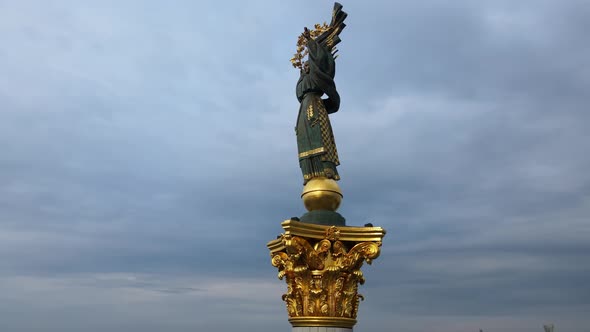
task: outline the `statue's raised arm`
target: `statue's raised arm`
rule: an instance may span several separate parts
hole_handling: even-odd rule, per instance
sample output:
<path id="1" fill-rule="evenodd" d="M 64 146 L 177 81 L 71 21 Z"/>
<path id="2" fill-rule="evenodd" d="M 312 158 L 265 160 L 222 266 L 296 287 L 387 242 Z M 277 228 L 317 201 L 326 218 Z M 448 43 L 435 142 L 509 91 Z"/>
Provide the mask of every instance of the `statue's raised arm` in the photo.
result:
<path id="1" fill-rule="evenodd" d="M 343 22 L 348 15 L 342 9 L 342 5 L 335 2 L 332 14 L 332 19 L 330 25 L 325 24 L 315 24 L 314 29 L 311 31 L 304 27 L 304 32 L 299 37 L 297 43 L 297 52 L 291 60 L 294 67 L 302 69 L 304 63 L 304 59 L 308 52 L 306 48 L 308 41 L 311 39 L 315 40 L 317 44 L 326 47 L 329 52 L 336 58 L 336 45 L 340 43 L 341 40 L 339 36 L 341 32 L 347 25 Z"/>
<path id="2" fill-rule="evenodd" d="M 347 15 L 342 9 L 342 5 L 338 3 L 335 3 L 332 15 L 332 19 L 330 24 L 329 29 L 323 32 L 315 39 L 317 43 L 326 46 L 328 50 L 332 52 L 337 44 L 341 42 L 339 35 L 346 26 L 344 21 Z M 335 54 L 335 52 L 332 53 Z"/>

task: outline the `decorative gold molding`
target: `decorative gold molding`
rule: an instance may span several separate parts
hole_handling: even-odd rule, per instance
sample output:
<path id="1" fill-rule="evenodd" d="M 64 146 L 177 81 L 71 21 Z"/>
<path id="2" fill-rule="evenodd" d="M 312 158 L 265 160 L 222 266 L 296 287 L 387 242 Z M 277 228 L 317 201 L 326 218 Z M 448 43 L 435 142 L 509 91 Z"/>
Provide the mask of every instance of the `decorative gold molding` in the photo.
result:
<path id="1" fill-rule="evenodd" d="M 340 227 L 309 224 L 289 220 L 281 223 L 286 232 L 267 244 L 271 253 L 271 264 L 278 268 L 278 279 L 286 278 L 287 292 L 282 297 L 286 304 L 292 326 L 319 326 L 352 327 L 356 322 L 359 302 L 365 298 L 358 292 L 358 283 L 362 285 L 365 281 L 361 268 L 364 262 L 370 263 L 379 256 L 381 243 L 385 231 L 379 227 Z"/>
<path id="2" fill-rule="evenodd" d="M 343 241 L 361 242 L 368 241 L 380 242 L 387 232 L 382 227 L 359 227 L 346 226 L 337 228 L 340 232 L 339 239 Z M 330 226 L 319 225 L 300 222 L 292 220 L 286 220 L 281 225 L 285 231 L 284 235 L 288 235 L 297 236 L 315 239 L 324 239 L 326 231 Z M 271 254 L 285 249 L 280 238 L 278 239 L 268 242 L 267 246 L 271 252 Z"/>
<path id="3" fill-rule="evenodd" d="M 336 317 L 324 317 L 311 316 L 307 317 L 297 317 L 289 318 L 289 322 L 291 323 L 293 327 L 330 327 L 351 328 L 357 323 L 356 319 Z"/>

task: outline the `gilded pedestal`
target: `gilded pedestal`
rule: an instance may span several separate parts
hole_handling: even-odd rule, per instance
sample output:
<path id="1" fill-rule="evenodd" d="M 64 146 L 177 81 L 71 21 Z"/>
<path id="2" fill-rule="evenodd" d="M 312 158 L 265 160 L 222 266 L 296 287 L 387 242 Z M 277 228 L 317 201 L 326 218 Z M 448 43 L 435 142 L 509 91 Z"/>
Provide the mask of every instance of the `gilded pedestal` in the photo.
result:
<path id="1" fill-rule="evenodd" d="M 272 265 L 278 268 L 278 279 L 286 279 L 287 291 L 282 297 L 285 302 L 290 322 L 296 331 L 308 331 L 303 327 L 322 327 L 326 331 L 344 331 L 341 329 L 351 329 L 355 324 L 360 301 L 364 299 L 358 292 L 358 285 L 365 282 L 361 268 L 364 262 L 370 263 L 379 256 L 382 239 L 386 231 L 379 227 L 342 227 L 311 224 L 288 220 L 281 224 L 285 232 L 276 239 L 267 244 L 270 251 Z"/>

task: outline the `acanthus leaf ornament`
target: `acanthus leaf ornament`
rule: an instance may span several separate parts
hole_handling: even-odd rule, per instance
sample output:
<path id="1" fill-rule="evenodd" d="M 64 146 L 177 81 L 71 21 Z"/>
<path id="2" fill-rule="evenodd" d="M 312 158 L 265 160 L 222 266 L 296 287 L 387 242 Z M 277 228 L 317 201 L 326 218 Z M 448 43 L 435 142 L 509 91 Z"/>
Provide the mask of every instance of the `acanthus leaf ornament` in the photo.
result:
<path id="1" fill-rule="evenodd" d="M 348 238 L 341 240 L 341 229 L 334 226 L 324 226 L 323 236 L 303 236 L 297 232 L 291 231 L 284 234 L 278 239 L 269 243 L 269 248 L 274 247 L 271 251 L 271 259 L 273 266 L 278 267 L 278 279 L 286 278 L 287 292 L 282 296 L 290 318 L 293 324 L 307 320 L 321 321 L 325 325 L 327 318 L 333 326 L 352 327 L 356 321 L 359 304 L 364 298 L 358 291 L 358 285 L 365 282 L 361 269 L 365 261 L 369 263 L 379 256 L 381 243 L 380 239 L 385 233 L 380 227 L 381 235 L 376 239 L 365 241 L 352 241 Z M 351 237 L 350 229 L 355 229 L 359 232 L 366 232 L 367 227 L 345 227 L 347 231 L 346 236 Z M 290 224 L 303 224 L 291 221 Z"/>

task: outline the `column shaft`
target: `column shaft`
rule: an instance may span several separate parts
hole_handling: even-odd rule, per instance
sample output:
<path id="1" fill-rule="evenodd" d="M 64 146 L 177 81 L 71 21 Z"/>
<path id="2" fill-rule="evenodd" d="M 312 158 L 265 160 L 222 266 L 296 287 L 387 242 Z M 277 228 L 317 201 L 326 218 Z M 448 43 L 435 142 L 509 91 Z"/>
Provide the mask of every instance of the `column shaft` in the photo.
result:
<path id="1" fill-rule="evenodd" d="M 328 327 L 293 327 L 291 332 L 353 332 L 352 328 L 329 327 Z"/>

